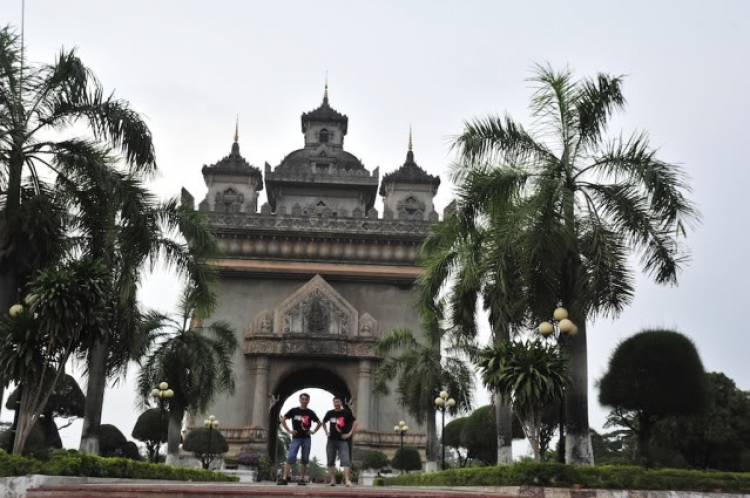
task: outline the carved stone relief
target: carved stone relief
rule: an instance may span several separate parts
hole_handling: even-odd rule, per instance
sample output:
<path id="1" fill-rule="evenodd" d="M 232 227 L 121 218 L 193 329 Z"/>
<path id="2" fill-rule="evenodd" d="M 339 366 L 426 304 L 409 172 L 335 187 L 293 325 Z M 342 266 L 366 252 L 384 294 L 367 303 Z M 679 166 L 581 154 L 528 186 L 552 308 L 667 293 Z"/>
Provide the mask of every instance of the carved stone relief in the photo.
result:
<path id="1" fill-rule="evenodd" d="M 275 311 L 275 334 L 300 334 L 323 335 L 327 334 L 340 336 L 355 335 L 358 330 L 358 315 L 355 309 L 319 275 L 311 280 L 281 304 Z"/>
<path id="2" fill-rule="evenodd" d="M 215 198 L 214 211 L 222 213 L 237 213 L 241 211 L 242 206 L 244 203 L 244 195 L 238 192 L 234 189 L 230 187 L 222 192 L 217 192 Z"/>
<path id="3" fill-rule="evenodd" d="M 376 337 L 379 335 L 378 330 L 378 323 L 369 313 L 365 313 L 359 317 L 359 335 L 365 337 Z"/>
<path id="4" fill-rule="evenodd" d="M 423 220 L 426 207 L 425 203 L 418 201 L 414 196 L 410 196 L 397 204 L 398 219 L 417 220 Z"/>
<path id="5" fill-rule="evenodd" d="M 245 335 L 246 337 L 251 335 L 258 334 L 268 335 L 273 334 L 273 314 L 271 310 L 263 310 L 252 319 L 249 327 L 245 331 Z"/>

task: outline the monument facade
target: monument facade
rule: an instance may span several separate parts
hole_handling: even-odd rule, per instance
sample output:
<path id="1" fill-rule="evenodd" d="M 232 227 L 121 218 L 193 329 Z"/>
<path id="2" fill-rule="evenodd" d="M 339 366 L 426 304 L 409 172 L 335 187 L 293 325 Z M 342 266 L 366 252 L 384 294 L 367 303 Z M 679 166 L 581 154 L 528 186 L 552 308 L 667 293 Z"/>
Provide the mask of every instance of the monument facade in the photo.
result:
<path id="1" fill-rule="evenodd" d="M 370 172 L 358 158 L 344 149 L 349 118 L 330 107 L 327 89 L 321 106 L 300 116 L 305 147 L 291 152 L 275 168 L 266 163 L 263 172 L 241 157 L 237 134 L 228 157 L 201 169 L 209 192 L 197 208 L 205 213 L 225 253 L 217 263 L 221 277 L 217 289 L 219 306 L 209 320 L 227 319 L 239 330 L 242 347 L 234 359 L 236 392 L 221 395 L 209 411 L 221 421 L 220 429 L 230 444 L 230 455 L 246 451 L 268 451 L 273 459 L 281 406 L 289 396 L 300 389 L 321 388 L 345 398 L 360 422 L 354 442 L 355 449 L 378 449 L 392 456 L 399 442 L 392 426 L 405 419 L 411 428 L 404 441 L 425 451 L 426 428 L 415 423 L 397 403 L 395 395 L 377 397 L 372 393 L 374 372 L 382 359 L 374 348 L 379 337 L 395 328 L 419 329 L 419 320 L 414 305 L 413 283 L 420 271 L 415 262 L 417 251 L 432 224 L 439 219 L 432 202 L 441 181 L 416 165 L 410 139 L 405 163 L 381 179 L 378 167 Z M 258 210 L 258 195 L 265 188 L 268 200 Z M 383 214 L 374 208 L 377 195 L 383 196 Z M 197 418 L 189 418 L 188 429 L 207 414 L 198 414 Z M 189 192 L 182 192 L 186 202 L 193 202 Z"/>

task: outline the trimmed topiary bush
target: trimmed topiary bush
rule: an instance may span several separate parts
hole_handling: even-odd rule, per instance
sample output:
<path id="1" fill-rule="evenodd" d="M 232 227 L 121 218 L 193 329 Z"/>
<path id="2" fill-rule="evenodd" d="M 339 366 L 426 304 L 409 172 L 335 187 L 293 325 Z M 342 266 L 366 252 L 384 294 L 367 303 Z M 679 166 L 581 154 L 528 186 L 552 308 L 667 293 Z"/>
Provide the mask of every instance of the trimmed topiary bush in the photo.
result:
<path id="1" fill-rule="evenodd" d="M 123 456 L 123 448 L 127 442 L 127 439 L 119 429 L 113 425 L 109 424 L 102 424 L 100 427 L 100 456 L 107 457 L 119 457 Z"/>
<path id="2" fill-rule="evenodd" d="M 146 444 L 147 452 L 149 459 L 153 464 L 156 461 L 159 447 L 161 443 L 167 443 L 167 438 L 169 418 L 166 413 L 162 416 L 160 408 L 152 408 L 142 413 L 137 420 L 131 435 L 134 438 Z"/>
<path id="3" fill-rule="evenodd" d="M 389 466 L 390 462 L 386 454 L 380 451 L 374 450 L 367 450 L 362 453 L 361 458 L 360 468 L 365 469 L 375 469 L 377 470 L 385 468 Z"/>
<path id="4" fill-rule="evenodd" d="M 698 352 L 692 341 L 683 334 L 669 330 L 649 330 L 635 334 L 619 344 L 610 358 L 608 370 L 599 382 L 599 401 L 603 405 L 612 407 L 622 414 L 619 423 L 632 429 L 638 435 L 638 453 L 644 466 L 650 466 L 649 443 L 653 426 L 668 416 L 696 415 L 704 413 L 710 408 L 710 385 Z"/>
<path id="5" fill-rule="evenodd" d="M 228 444 L 219 430 L 210 430 L 206 428 L 192 429 L 188 434 L 183 444 L 183 450 L 192 452 L 201 463 L 204 469 L 208 469 L 210 464 L 217 455 L 228 452 Z"/>
<path id="6" fill-rule="evenodd" d="M 391 466 L 395 469 L 407 471 L 414 470 L 422 470 L 422 465 L 421 456 L 416 448 L 406 445 L 403 449 L 403 459 L 402 456 L 402 452 L 400 448 L 397 450 L 391 462 Z"/>
<path id="7" fill-rule="evenodd" d="M 467 449 L 467 458 L 478 460 L 489 465 L 495 465 L 497 462 L 497 431 L 494 405 L 487 405 L 476 409 L 463 424 L 463 429 L 460 436 L 461 445 Z"/>
<path id="8" fill-rule="evenodd" d="M 140 452 L 136 443 L 132 441 L 127 441 L 122 449 L 122 457 L 133 460 L 141 461 L 141 456 Z"/>

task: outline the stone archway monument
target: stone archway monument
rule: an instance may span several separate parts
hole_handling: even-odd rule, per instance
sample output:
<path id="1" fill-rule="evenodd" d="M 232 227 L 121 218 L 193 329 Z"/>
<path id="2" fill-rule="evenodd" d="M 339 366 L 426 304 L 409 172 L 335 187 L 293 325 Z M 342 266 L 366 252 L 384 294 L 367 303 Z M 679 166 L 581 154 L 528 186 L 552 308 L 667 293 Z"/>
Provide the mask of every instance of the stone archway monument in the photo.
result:
<path id="1" fill-rule="evenodd" d="M 225 252 L 217 264 L 221 277 L 218 287 L 219 307 L 208 320 L 229 320 L 241 334 L 242 347 L 234 359 L 236 392 L 220 396 L 206 414 L 195 414 L 188 420 L 188 430 L 196 416 L 215 415 L 221 422 L 220 428 L 230 444 L 230 455 L 245 451 L 271 451 L 276 441 L 279 411 L 285 399 L 299 389 L 319 387 L 346 398 L 360 423 L 354 443 L 355 449 L 377 449 L 392 455 L 399 443 L 391 428 L 402 419 L 412 427 L 405 441 L 425 452 L 426 428 L 415 423 L 397 403 L 394 395 L 376 397 L 372 393 L 374 374 L 380 361 L 375 346 L 378 339 L 394 328 L 419 328 L 419 319 L 414 304 L 413 284 L 420 271 L 415 262 L 418 247 L 438 217 L 432 202 L 440 181 L 415 164 L 410 140 L 405 164 L 380 179 L 378 167 L 371 172 L 355 156 L 342 149 L 349 119 L 329 106 L 327 92 L 320 107 L 301 116 L 305 147 L 288 154 L 275 169 L 266 163 L 264 174 L 241 157 L 237 136 L 228 156 L 202 170 L 209 191 L 198 209 L 205 213 Z M 265 187 L 268 200 L 257 211 L 258 193 Z M 382 217 L 374 207 L 378 193 L 383 198 Z M 183 201 L 192 204 L 192 196 L 183 190 Z"/>

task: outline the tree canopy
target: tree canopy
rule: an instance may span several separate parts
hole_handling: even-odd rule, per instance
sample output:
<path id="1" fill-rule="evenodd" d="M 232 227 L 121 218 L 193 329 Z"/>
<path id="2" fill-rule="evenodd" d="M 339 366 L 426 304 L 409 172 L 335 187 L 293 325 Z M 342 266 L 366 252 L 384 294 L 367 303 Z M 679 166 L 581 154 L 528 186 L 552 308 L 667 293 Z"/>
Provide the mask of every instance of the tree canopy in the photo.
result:
<path id="1" fill-rule="evenodd" d="M 650 465 L 648 444 L 653 426 L 669 416 L 702 414 L 709 408 L 710 394 L 708 379 L 698 352 L 691 340 L 677 331 L 657 329 L 640 332 L 621 342 L 611 356 L 607 371 L 598 383 L 600 391 L 599 400 L 603 405 L 612 407 L 621 424 L 628 427 L 638 434 L 638 444 L 640 457 L 645 465 Z"/>

